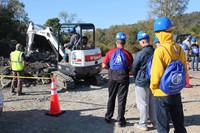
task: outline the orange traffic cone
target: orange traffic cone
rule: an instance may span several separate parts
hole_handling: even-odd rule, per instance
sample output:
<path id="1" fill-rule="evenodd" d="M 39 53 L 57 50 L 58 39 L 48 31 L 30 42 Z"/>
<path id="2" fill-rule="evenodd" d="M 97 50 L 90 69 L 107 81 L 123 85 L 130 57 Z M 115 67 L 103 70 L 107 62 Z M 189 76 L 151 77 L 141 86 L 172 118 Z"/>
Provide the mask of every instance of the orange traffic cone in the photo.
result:
<path id="1" fill-rule="evenodd" d="M 186 84 L 185 88 L 191 88 L 193 86 L 190 85 L 189 72 L 189 62 L 187 62 L 188 74 L 188 76 L 186 76 Z"/>
<path id="2" fill-rule="evenodd" d="M 55 116 L 61 115 L 61 114 L 65 112 L 63 111 L 62 110 L 61 112 L 58 98 L 57 89 L 56 91 L 56 86 L 54 77 L 52 77 L 51 90 L 50 105 L 50 110 L 47 114 L 46 112 L 46 115 Z"/>
<path id="3" fill-rule="evenodd" d="M 190 82 L 189 79 L 189 74 L 186 78 L 186 84 L 185 88 L 191 88 Z"/>

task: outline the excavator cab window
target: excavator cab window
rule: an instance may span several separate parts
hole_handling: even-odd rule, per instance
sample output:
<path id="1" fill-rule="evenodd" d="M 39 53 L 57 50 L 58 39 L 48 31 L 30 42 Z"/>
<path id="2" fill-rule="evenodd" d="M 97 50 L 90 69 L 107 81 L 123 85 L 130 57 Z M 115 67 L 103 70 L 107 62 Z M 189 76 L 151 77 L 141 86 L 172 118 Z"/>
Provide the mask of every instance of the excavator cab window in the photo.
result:
<path id="1" fill-rule="evenodd" d="M 59 43 L 63 46 L 67 44 L 69 45 L 72 34 L 71 33 L 71 29 L 74 28 L 76 32 L 76 34 L 80 35 L 79 36 L 79 39 L 76 40 L 75 43 L 71 49 L 72 50 L 84 50 L 91 49 L 95 48 L 95 28 L 93 24 L 83 24 L 80 23 L 76 24 L 63 24 L 61 25 L 59 30 L 60 34 L 58 35 L 60 35 L 59 40 L 61 43 Z M 85 47 L 85 45 L 82 40 L 85 35 L 88 39 L 87 43 L 87 47 Z"/>

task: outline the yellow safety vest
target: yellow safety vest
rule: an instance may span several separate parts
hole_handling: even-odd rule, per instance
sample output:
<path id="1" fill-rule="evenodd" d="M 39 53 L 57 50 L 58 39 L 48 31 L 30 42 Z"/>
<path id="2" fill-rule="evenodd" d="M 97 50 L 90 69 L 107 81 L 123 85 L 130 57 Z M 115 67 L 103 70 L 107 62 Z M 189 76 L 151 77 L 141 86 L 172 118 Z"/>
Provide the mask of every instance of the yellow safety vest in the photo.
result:
<path id="1" fill-rule="evenodd" d="M 10 57 L 11 61 L 11 66 L 13 71 L 19 71 L 23 70 L 24 65 L 23 67 L 22 56 L 23 52 L 22 52 L 15 50 L 13 53 L 12 51 L 10 56 L 12 57 Z"/>

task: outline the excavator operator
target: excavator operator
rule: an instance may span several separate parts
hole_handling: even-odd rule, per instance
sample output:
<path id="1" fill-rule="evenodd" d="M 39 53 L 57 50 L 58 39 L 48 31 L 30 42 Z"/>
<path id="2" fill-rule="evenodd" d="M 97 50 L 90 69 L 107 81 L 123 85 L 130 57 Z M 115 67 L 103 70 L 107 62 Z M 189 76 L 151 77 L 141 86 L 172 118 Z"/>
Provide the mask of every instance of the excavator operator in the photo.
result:
<path id="1" fill-rule="evenodd" d="M 73 46 L 79 41 L 80 35 L 77 33 L 75 28 L 73 27 L 71 28 L 70 29 L 71 37 L 70 42 L 64 45 L 64 47 L 69 49 L 72 50 Z"/>
<path id="2" fill-rule="evenodd" d="M 69 61 L 70 57 L 69 56 L 71 52 L 72 51 L 74 46 L 78 43 L 80 36 L 76 31 L 75 27 L 71 27 L 73 28 L 70 28 L 71 38 L 70 37 L 70 42 L 65 44 L 64 43 L 65 53 L 63 58 L 67 63 Z"/>

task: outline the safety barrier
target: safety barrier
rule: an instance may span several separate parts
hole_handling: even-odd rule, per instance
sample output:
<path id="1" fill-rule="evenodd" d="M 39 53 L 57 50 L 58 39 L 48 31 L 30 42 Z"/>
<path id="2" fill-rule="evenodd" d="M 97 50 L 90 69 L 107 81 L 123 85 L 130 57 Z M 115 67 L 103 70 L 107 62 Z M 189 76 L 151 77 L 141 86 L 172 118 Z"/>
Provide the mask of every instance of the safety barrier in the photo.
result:
<path id="1" fill-rule="evenodd" d="M 46 80 L 50 80 L 52 78 L 50 77 L 38 77 L 24 76 L 18 76 L 4 75 L 0 75 L 0 84 L 3 88 L 4 87 L 6 86 L 10 83 L 5 80 L 8 78 L 12 78 L 10 79 L 14 78 L 29 79 L 41 80 L 44 85 L 46 82 Z"/>
<path id="2" fill-rule="evenodd" d="M 28 79 L 51 79 L 51 77 L 37 77 L 23 76 L 18 76 L 4 75 L 0 75 L 1 79 L 4 78 L 15 78 Z"/>

